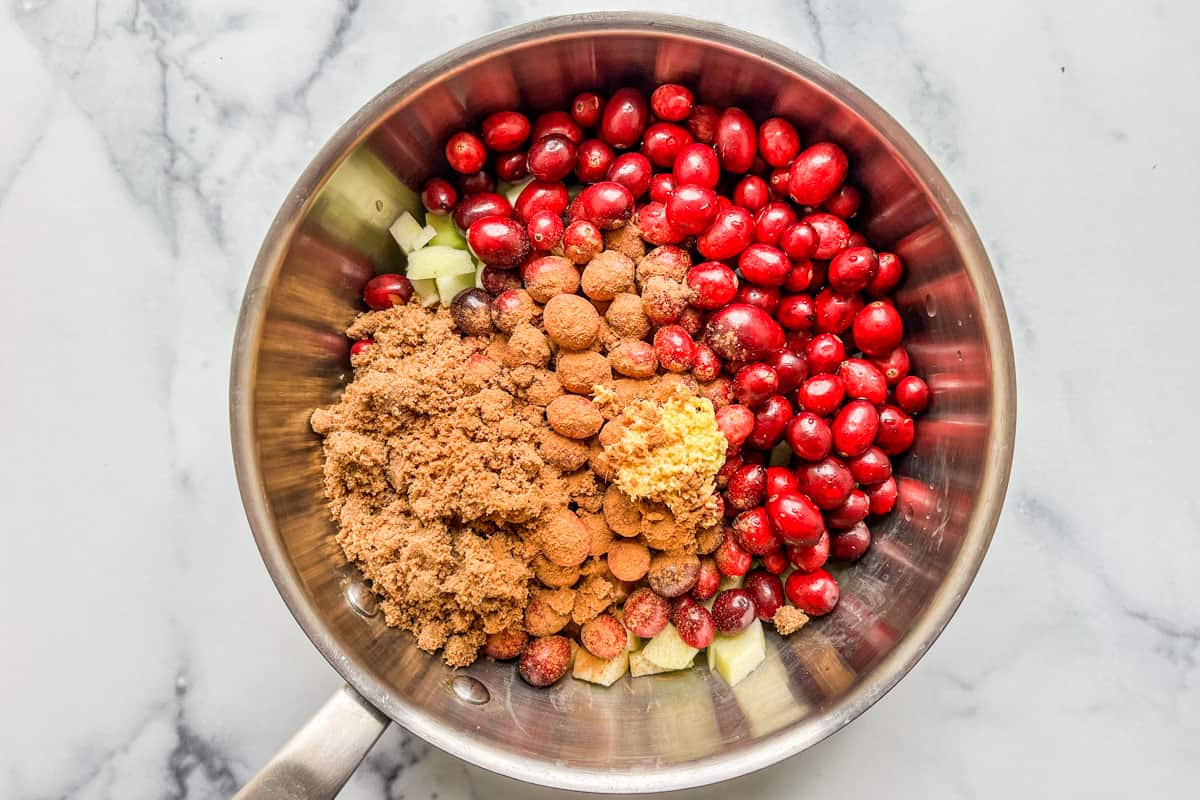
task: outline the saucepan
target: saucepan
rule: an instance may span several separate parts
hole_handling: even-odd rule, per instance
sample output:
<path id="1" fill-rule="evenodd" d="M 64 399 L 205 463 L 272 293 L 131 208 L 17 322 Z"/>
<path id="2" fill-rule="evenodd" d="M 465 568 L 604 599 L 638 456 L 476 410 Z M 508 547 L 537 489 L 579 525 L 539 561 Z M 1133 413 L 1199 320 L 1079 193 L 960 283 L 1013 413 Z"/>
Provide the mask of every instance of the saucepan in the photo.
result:
<path id="1" fill-rule="evenodd" d="M 318 153 L 287 197 L 267 234 L 250 277 L 237 330 L 231 381 L 232 436 L 238 479 L 249 522 L 268 571 L 299 625 L 346 683 L 244 791 L 245 798 L 332 797 L 391 720 L 455 757 L 522 781 L 566 789 L 621 793 L 661 791 L 709 784 L 757 770 L 800 752 L 851 722 L 898 682 L 933 643 L 961 602 L 988 548 L 1005 496 L 1014 438 L 1015 378 L 1010 334 L 1000 293 L 980 238 L 946 179 L 899 124 L 855 87 L 818 64 L 769 41 L 719 25 L 654 14 L 614 13 L 551 18 L 492 34 L 437 58 L 397 80 L 354 115 Z M 927 378 L 935 398 L 910 453 L 898 464 L 900 499 L 865 558 L 841 576 L 842 598 L 835 612 L 787 639 L 771 638 L 767 661 L 734 689 L 704 669 L 621 681 L 607 689 L 567 679 L 548 690 L 529 688 L 510 665 L 483 660 L 456 671 L 416 647 L 413 637 L 385 626 L 370 590 L 342 555 L 322 492 L 322 444 L 308 426 L 311 409 L 334 402 L 350 373 L 344 329 L 358 311 L 361 286 L 373 272 L 392 271 L 403 261 L 386 229 L 425 179 L 445 168 L 440 149 L 446 137 L 495 109 L 564 107 L 576 91 L 633 85 L 646 88 L 664 80 L 688 84 L 709 104 L 738 104 L 760 118 L 779 113 L 795 122 L 811 141 L 831 138 L 851 152 L 854 179 L 869 200 L 859 225 L 871 241 L 900 255 L 909 270 L 896 298 L 915 369 Z"/>

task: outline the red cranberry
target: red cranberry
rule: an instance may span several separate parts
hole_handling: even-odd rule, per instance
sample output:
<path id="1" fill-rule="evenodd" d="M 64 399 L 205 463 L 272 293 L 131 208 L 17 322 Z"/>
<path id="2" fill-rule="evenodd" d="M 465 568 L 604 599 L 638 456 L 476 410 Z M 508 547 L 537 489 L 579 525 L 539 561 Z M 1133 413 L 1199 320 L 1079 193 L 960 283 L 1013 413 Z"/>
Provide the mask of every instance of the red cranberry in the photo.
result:
<path id="1" fill-rule="evenodd" d="M 765 497 L 769 499 L 785 492 L 798 492 L 798 482 L 794 473 L 791 469 L 783 466 L 771 466 L 766 468 Z"/>
<path id="2" fill-rule="evenodd" d="M 842 380 L 848 397 L 866 400 L 875 405 L 883 404 L 887 398 L 887 384 L 884 376 L 875 365 L 862 359 L 852 358 L 844 360 L 837 369 L 837 373 Z"/>
<path id="3" fill-rule="evenodd" d="M 658 118 L 672 122 L 679 122 L 687 119 L 693 110 L 694 102 L 694 96 L 688 88 L 679 84 L 667 83 L 657 87 L 652 94 L 650 100 L 650 108 Z"/>
<path id="4" fill-rule="evenodd" d="M 690 594 L 696 601 L 703 602 L 716 595 L 722 577 L 715 560 L 710 557 L 701 557 L 699 571 L 695 585 L 691 589 Z"/>
<path id="5" fill-rule="evenodd" d="M 834 255 L 849 246 L 849 240 L 850 232 L 844 221 L 837 217 L 827 213 L 820 212 L 806 215 L 801 221 L 813 228 L 817 237 L 818 244 L 812 255 L 813 258 L 825 260 L 831 259 Z"/>
<path id="6" fill-rule="evenodd" d="M 829 455 L 832 449 L 832 432 L 828 423 L 821 417 L 808 411 L 802 411 L 793 417 L 784 432 L 788 445 L 797 456 L 808 461 L 819 461 Z"/>
<path id="7" fill-rule="evenodd" d="M 691 336 L 681 327 L 677 325 L 667 325 L 658 329 L 654 337 L 654 347 L 660 366 L 671 372 L 686 372 L 691 368 L 695 354 L 695 344 Z"/>
<path id="8" fill-rule="evenodd" d="M 803 355 L 787 349 L 781 349 L 769 357 L 768 362 L 775 370 L 779 379 L 778 393 L 788 395 L 797 390 L 808 374 L 808 368 L 807 361 Z"/>
<path id="9" fill-rule="evenodd" d="M 490 149 L 499 152 L 514 150 L 523 144 L 531 132 L 531 123 L 525 115 L 515 111 L 508 110 L 496 112 L 484 118 L 481 125 L 483 143 Z"/>
<path id="10" fill-rule="evenodd" d="M 718 120 L 715 138 L 716 150 L 723 170 L 735 174 L 745 173 L 750 169 L 757 151 L 755 126 L 751 118 L 742 110 L 732 106 L 723 112 Z"/>
<path id="11" fill-rule="evenodd" d="M 726 502 L 729 507 L 738 512 L 749 510 L 761 504 L 765 498 L 766 480 L 766 471 L 763 466 L 754 464 L 743 464 L 730 476 L 726 493 Z"/>
<path id="12" fill-rule="evenodd" d="M 644 239 L 654 245 L 669 245 L 682 242 L 685 236 L 682 232 L 678 230 L 668 217 L 665 204 L 657 202 L 648 202 L 637 211 L 637 224 L 641 234 Z"/>
<path id="13" fill-rule="evenodd" d="M 762 567 L 769 575 L 776 576 L 783 574 L 790 566 L 783 548 L 761 557 Z M 782 591 L 782 585 L 780 585 L 780 591 Z"/>
<path id="14" fill-rule="evenodd" d="M 765 467 L 768 461 L 769 453 L 763 450 L 754 449 L 747 445 L 747 447 L 742 453 L 745 463 L 754 464 Z"/>
<path id="15" fill-rule="evenodd" d="M 849 496 L 854 487 L 854 478 L 844 463 L 835 457 L 830 456 L 818 462 L 801 465 L 796 471 L 801 491 L 810 498 L 820 509 L 831 510 L 843 504 Z"/>
<path id="16" fill-rule="evenodd" d="M 735 404 L 718 409 L 715 415 L 718 428 L 726 439 L 730 447 L 734 449 L 740 448 L 751 433 L 754 427 L 755 419 L 754 412 L 746 406 Z"/>
<path id="17" fill-rule="evenodd" d="M 829 264 L 827 275 L 831 288 L 843 294 L 853 294 L 866 288 L 878 269 L 878 260 L 875 251 L 868 247 L 849 247 L 835 255 Z"/>
<path id="18" fill-rule="evenodd" d="M 774 315 L 777 311 L 781 298 L 780 290 L 775 287 L 766 288 L 747 283 L 740 285 L 734 301 L 760 308 L 770 315 Z"/>
<path id="19" fill-rule="evenodd" d="M 786 348 L 798 354 L 802 354 L 811 335 L 806 331 L 794 330 L 796 331 L 788 331 L 786 335 Z"/>
<path id="20" fill-rule="evenodd" d="M 837 530 L 845 530 L 851 528 L 866 518 L 869 512 L 869 498 L 862 489 L 854 489 L 844 503 L 836 508 L 826 512 L 826 521 L 830 528 Z"/>
<path id="21" fill-rule="evenodd" d="M 879 447 L 871 446 L 860 455 L 848 459 L 846 463 L 856 481 L 863 486 L 868 486 L 884 482 L 892 477 L 892 467 L 890 459 Z"/>
<path id="22" fill-rule="evenodd" d="M 781 202 L 774 202 L 765 206 L 758 212 L 755 222 L 755 240 L 761 243 L 771 245 L 778 244 L 784 232 L 797 221 L 795 212 L 789 204 Z"/>
<path id="23" fill-rule="evenodd" d="M 740 469 L 744 462 L 740 453 L 732 448 L 727 449 L 725 461 L 716 476 L 715 481 L 717 487 L 722 488 L 727 487 L 729 482 L 734 474 Z"/>
<path id="24" fill-rule="evenodd" d="M 771 170 L 767 179 L 773 194 L 777 198 L 787 198 L 790 173 L 789 167 L 784 167 Z"/>
<path id="25" fill-rule="evenodd" d="M 824 374 L 817 374 L 804 381 L 797 392 L 797 402 L 805 410 L 821 416 L 827 416 L 833 414 L 841 404 L 845 394 L 844 384 L 836 375 Z"/>
<path id="26" fill-rule="evenodd" d="M 563 236 L 564 255 L 575 264 L 584 264 L 588 262 L 603 250 L 603 237 L 598 227 L 587 220 L 577 220 L 566 226 Z"/>
<path id="27" fill-rule="evenodd" d="M 848 169 L 848 160 L 846 154 L 838 145 L 827 142 L 820 142 L 809 147 L 798 154 L 790 167 L 789 182 L 789 193 L 795 202 L 803 206 L 816 206 L 824 202 L 844 182 Z"/>
<path id="28" fill-rule="evenodd" d="M 413 295 L 413 286 L 407 277 L 396 274 L 382 274 L 374 277 L 367 282 L 364 288 L 363 295 L 364 300 L 368 307 L 375 310 L 383 310 L 393 306 L 407 304 Z"/>
<path id="29" fill-rule="evenodd" d="M 830 538 L 827 532 L 823 531 L 815 543 L 808 545 L 791 545 L 786 548 L 786 555 L 789 561 L 797 570 L 807 573 L 823 567 L 828 560 L 830 548 Z"/>
<path id="30" fill-rule="evenodd" d="M 578 125 L 584 128 L 594 128 L 599 124 L 605 99 L 597 92 L 582 92 L 576 95 L 572 103 L 571 116 Z"/>
<path id="31" fill-rule="evenodd" d="M 733 386 L 734 395 L 737 401 L 752 408 L 757 408 L 771 396 L 779 392 L 779 376 L 773 368 L 763 363 L 754 363 L 746 366 L 739 370 L 734 379 Z"/>
<path id="32" fill-rule="evenodd" d="M 869 509 L 871 514 L 880 515 L 886 514 L 893 510 L 898 498 L 898 487 L 894 478 L 890 478 L 878 484 L 865 486 L 864 490 L 869 500 Z"/>
<path id="33" fill-rule="evenodd" d="M 685 127 L 668 122 L 658 122 L 649 126 L 645 131 L 642 142 L 641 151 L 654 166 L 668 168 L 672 167 L 679 152 L 686 146 L 693 143 L 692 136 Z"/>
<path id="34" fill-rule="evenodd" d="M 740 588 L 730 588 L 717 595 L 712 608 L 712 616 L 716 629 L 726 634 L 735 634 L 747 628 L 756 618 L 757 613 L 755 604 L 749 592 Z"/>
<path id="35" fill-rule="evenodd" d="M 672 173 L 658 173 L 651 178 L 649 189 L 650 200 L 665 204 L 666 201 L 674 191 L 676 187 L 676 182 Z"/>
<path id="36" fill-rule="evenodd" d="M 493 176 L 484 170 L 468 175 L 457 175 L 455 179 L 457 187 L 462 195 L 467 195 L 493 191 L 495 187 Z"/>
<path id="37" fill-rule="evenodd" d="M 758 618 L 762 620 L 771 620 L 784 602 L 783 584 L 777 576 L 770 571 L 754 570 L 745 575 L 743 589 L 748 592 L 753 602 Z M 764 567 L 766 562 L 766 557 L 764 557 Z"/>
<path id="38" fill-rule="evenodd" d="M 702 312 L 694 307 L 688 306 L 681 312 L 676 324 L 677 324 L 690 336 L 694 338 L 702 334 L 706 319 Z"/>
<path id="39" fill-rule="evenodd" d="M 791 267 L 782 287 L 785 291 L 793 293 L 806 292 L 813 283 L 814 271 L 813 263 L 806 259 L 792 262 Z M 811 310 L 811 297 L 808 302 Z"/>
<path id="40" fill-rule="evenodd" d="M 871 363 L 883 374 L 887 386 L 891 387 L 896 386 L 908 375 L 910 367 L 910 360 L 907 352 L 904 347 L 897 347 L 886 356 L 878 359 L 871 359 Z"/>
<path id="41" fill-rule="evenodd" d="M 705 336 L 707 342 L 717 355 L 728 361 L 745 361 L 758 360 L 783 347 L 785 340 L 783 328 L 763 310 L 750 305 L 735 303 L 714 312 L 707 325 Z"/>
<path id="42" fill-rule="evenodd" d="M 698 235 L 711 225 L 718 211 L 716 194 L 711 189 L 693 184 L 679 185 L 666 203 L 667 217 L 675 228 L 685 234 Z"/>
<path id="43" fill-rule="evenodd" d="M 552 211 L 544 210 L 536 213 L 531 217 L 527 225 L 527 234 L 531 245 L 534 249 L 544 252 L 549 251 L 561 243 L 565 228 L 560 215 Z"/>
<path id="44" fill-rule="evenodd" d="M 831 538 L 830 547 L 831 555 L 836 559 L 853 562 L 858 560 L 865 554 L 871 543 L 872 537 L 869 529 L 865 522 L 859 522 L 847 530 L 836 533 Z"/>
<path id="45" fill-rule="evenodd" d="M 456 190 L 450 182 L 442 178 L 431 178 L 425 185 L 422 191 L 422 203 L 428 212 L 437 215 L 446 215 L 453 209 L 458 198 Z"/>
<path id="46" fill-rule="evenodd" d="M 745 250 L 753 238 L 754 224 L 750 212 L 740 207 L 732 207 L 719 211 L 710 227 L 697 239 L 697 248 L 706 259 L 723 260 L 732 258 Z"/>
<path id="47" fill-rule="evenodd" d="M 879 357 L 887 355 L 901 343 L 903 336 L 903 325 L 899 314 L 893 306 L 881 301 L 872 301 L 856 314 L 853 324 L 853 334 L 856 345 L 867 355 Z"/>
<path id="48" fill-rule="evenodd" d="M 535 120 L 531 134 L 531 139 L 535 141 L 549 135 L 563 135 L 577 144 L 583 141 L 584 135 L 582 129 L 569 113 L 560 110 L 545 112 Z"/>
<path id="49" fill-rule="evenodd" d="M 778 549 L 781 543 L 763 506 L 758 506 L 741 512 L 734 519 L 731 526 L 733 534 L 740 547 L 752 555 L 760 556 Z"/>
<path id="50" fill-rule="evenodd" d="M 779 245 L 792 260 L 799 260 L 812 258 L 816 252 L 819 244 L 816 230 L 806 222 L 796 222 L 783 231 L 779 239 Z"/>
<path id="51" fill-rule="evenodd" d="M 815 336 L 807 343 L 805 351 L 808 366 L 812 374 L 834 373 L 845 358 L 845 350 L 843 342 L 838 336 L 828 333 L 823 333 Z"/>
<path id="52" fill-rule="evenodd" d="M 827 211 L 843 219 L 848 220 L 854 216 L 860 208 L 862 200 L 861 192 L 854 186 L 844 182 L 825 202 L 824 206 Z"/>
<path id="53" fill-rule="evenodd" d="M 734 203 L 752 213 L 758 212 L 770 203 L 770 190 L 766 181 L 758 176 L 751 175 L 745 177 L 735 186 L 732 199 Z"/>
<path id="54" fill-rule="evenodd" d="M 536 179 L 549 182 L 560 181 L 568 176 L 576 164 L 576 144 L 562 134 L 553 134 L 541 138 L 533 142 L 528 151 L 527 162 L 529 171 Z"/>
<path id="55" fill-rule="evenodd" d="M 634 635 L 648 638 L 657 635 L 667 625 L 671 610 L 670 602 L 649 588 L 643 586 L 633 591 L 626 600 L 624 606 L 624 624 Z"/>
<path id="56" fill-rule="evenodd" d="M 866 288 L 867 294 L 875 299 L 888 295 L 899 283 L 903 275 L 903 266 L 899 257 L 892 253 L 882 252 L 877 254 L 878 268 L 875 276 Z"/>
<path id="57" fill-rule="evenodd" d="M 576 155 L 575 174 L 578 179 L 585 183 L 594 183 L 605 179 L 616 155 L 612 148 L 606 143 L 598 139 L 589 139 L 579 145 Z"/>
<path id="58" fill-rule="evenodd" d="M 615 91 L 605 105 L 600 124 L 600 137 L 614 147 L 622 149 L 633 147 L 640 139 L 648 121 L 648 107 L 645 99 L 638 90 L 626 87 Z"/>
<path id="59" fill-rule="evenodd" d="M 691 304 L 699 309 L 712 310 L 719 309 L 732 301 L 737 291 L 737 278 L 732 269 L 718 261 L 706 261 L 693 266 L 688 270 L 685 281 L 693 293 Z"/>
<path id="60" fill-rule="evenodd" d="M 355 341 L 350 348 L 350 353 L 351 357 L 359 355 L 375 343 L 374 339 L 368 337 Z"/>
<path id="61" fill-rule="evenodd" d="M 913 419 L 898 407 L 888 405 L 883 407 L 878 413 L 878 431 L 876 435 L 875 442 L 882 451 L 889 455 L 896 455 L 905 451 L 911 446 L 915 437 L 915 429 Z"/>
<path id="62" fill-rule="evenodd" d="M 827 287 L 817 294 L 814 300 L 815 331 L 839 334 L 849 329 L 854 324 L 855 316 L 861 307 L 861 298 L 856 295 L 842 295 Z"/>
<path id="63" fill-rule="evenodd" d="M 529 255 L 530 244 L 525 227 L 513 219 L 502 217 L 485 217 L 472 224 L 467 232 L 467 240 L 472 250 L 485 264 L 495 267 L 515 267 Z"/>
<path id="64" fill-rule="evenodd" d="M 624 185 L 636 199 L 647 193 L 653 176 L 652 164 L 643 154 L 630 152 L 620 155 L 612 162 L 605 179 Z"/>
<path id="65" fill-rule="evenodd" d="M 480 171 L 485 166 L 487 151 L 485 145 L 479 138 L 468 132 L 459 132 L 450 137 L 445 146 L 445 156 L 451 168 L 457 172 L 465 174 L 472 174 Z"/>
<path id="66" fill-rule="evenodd" d="M 738 545 L 731 534 L 727 532 L 726 536 L 714 554 L 715 561 L 721 574 L 730 577 L 738 577 L 746 574 L 752 563 L 753 557 Z"/>
<path id="67" fill-rule="evenodd" d="M 685 123 L 697 142 L 712 145 L 715 140 L 719 113 L 716 108 L 708 105 L 699 104 L 694 106 L 692 113 L 687 119 Z"/>
<path id="68" fill-rule="evenodd" d="M 825 524 L 819 509 L 810 498 L 798 492 L 784 492 L 767 501 L 766 510 L 770 520 L 774 524 L 780 538 L 786 545 L 806 545 L 815 544 L 825 532 Z"/>
<path id="69" fill-rule="evenodd" d="M 696 343 L 696 350 L 691 369 L 692 375 L 699 381 L 706 383 L 714 380 L 719 376 L 722 365 L 718 356 L 704 342 Z"/>
<path id="70" fill-rule="evenodd" d="M 461 230 L 468 230 L 473 223 L 479 219 L 492 216 L 511 217 L 513 213 L 513 209 L 509 202 L 503 195 L 489 192 L 466 196 L 453 207 L 452 217 L 455 225 Z"/>
<path id="71" fill-rule="evenodd" d="M 776 313 L 776 317 L 782 326 L 788 330 L 811 330 L 815 320 L 814 306 L 812 297 L 806 294 L 795 294 L 782 297 L 781 301 Z"/>
<path id="72" fill-rule="evenodd" d="M 911 415 L 919 414 L 927 409 L 930 399 L 930 390 L 925 381 L 916 376 L 910 376 L 903 378 L 895 387 L 895 403 L 904 411 Z"/>
<path id="73" fill-rule="evenodd" d="M 759 243 L 749 245 L 740 255 L 738 264 L 743 277 L 749 282 L 761 286 L 774 287 L 781 286 L 792 266 L 783 251 L 770 245 Z"/>
<path id="74" fill-rule="evenodd" d="M 520 220 L 529 220 L 534 215 L 542 211 L 548 211 L 560 216 L 566 211 L 569 198 L 567 187 L 561 182 L 548 182 L 535 180 L 528 183 L 518 196 L 514 210 L 516 218 Z"/>
<path id="75" fill-rule="evenodd" d="M 527 153 L 521 150 L 498 154 L 495 161 L 495 171 L 497 179 L 514 184 L 528 176 L 527 161 Z"/>
<path id="76" fill-rule="evenodd" d="M 522 285 L 521 277 L 517 272 L 509 269 L 498 269 L 493 267 L 485 266 L 481 273 L 480 279 L 484 290 L 493 295 L 500 295 L 510 289 L 520 289 Z"/>
<path id="77" fill-rule="evenodd" d="M 800 146 L 800 137 L 794 126 L 784 118 L 773 117 L 763 122 L 758 132 L 758 149 L 766 163 L 772 167 L 779 168 L 787 166 L 798 153 Z"/>
<path id="78" fill-rule="evenodd" d="M 701 385 L 699 389 L 700 396 L 704 397 L 710 400 L 717 411 L 732 402 L 732 391 L 730 379 L 722 376 Z M 704 348 L 711 350 L 706 344 Z M 698 353 L 700 345 L 698 342 Z M 693 369 L 695 370 L 695 363 Z"/>
<path id="79" fill-rule="evenodd" d="M 585 187 L 579 194 L 571 207 L 571 219 L 586 219 L 602 230 L 611 230 L 621 227 L 632 215 L 634 203 L 632 193 L 622 184 L 611 181 L 605 181 Z"/>
<path id="80" fill-rule="evenodd" d="M 833 435 L 835 449 L 841 456 L 852 457 L 864 454 L 874 441 L 879 428 L 879 415 L 873 404 L 864 400 L 853 400 L 842 407 L 831 426 Z"/>
<path id="81" fill-rule="evenodd" d="M 682 641 L 693 648 L 702 649 L 710 645 L 715 637 L 716 630 L 713 618 L 707 609 L 686 595 L 677 600 L 677 604 L 673 607 L 672 620 Z M 678 603 L 678 600 L 686 600 L 691 601 L 686 603 Z"/>
<path id="82" fill-rule="evenodd" d="M 706 144 L 694 143 L 683 147 L 677 155 L 672 170 L 676 186 L 695 185 L 711 189 L 715 188 L 719 179 L 721 166 L 718 158 L 712 147 Z"/>
<path id="83" fill-rule="evenodd" d="M 847 242 L 847 247 L 864 247 L 868 246 L 868 242 L 864 233 L 851 230 Z"/>
<path id="84" fill-rule="evenodd" d="M 825 569 L 818 569 L 810 573 L 797 571 L 788 576 L 785 586 L 785 593 L 791 603 L 810 617 L 821 616 L 833 610 L 839 600 L 839 587 L 834 578 Z"/>

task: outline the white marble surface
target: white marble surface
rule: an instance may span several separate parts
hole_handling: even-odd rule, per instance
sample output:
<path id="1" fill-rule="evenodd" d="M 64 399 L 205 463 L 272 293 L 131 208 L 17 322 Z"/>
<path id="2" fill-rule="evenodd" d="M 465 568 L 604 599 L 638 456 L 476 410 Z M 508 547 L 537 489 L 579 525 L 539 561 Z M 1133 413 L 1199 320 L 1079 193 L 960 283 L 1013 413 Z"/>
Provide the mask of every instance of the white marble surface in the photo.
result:
<path id="1" fill-rule="evenodd" d="M 275 0 L 7 0 L 0 10 L 0 347 L 6 387 L 0 402 L 5 551 L 0 561 L 0 798 L 209 798 L 229 796 L 339 682 L 294 624 L 267 578 L 245 525 L 230 465 L 225 396 L 231 334 L 242 287 L 262 233 L 292 181 L 324 138 L 378 88 L 423 60 L 486 31 L 543 15 L 611 3 L 464 0 L 441 4 Z M 1200 39 L 1200 4 L 1078 0 L 1006 3 L 659 0 L 654 7 L 721 20 L 776 39 L 843 72 L 905 123 L 947 173 L 971 210 L 995 260 L 1014 327 L 1021 403 L 1017 455 L 1007 509 L 981 574 L 954 622 L 914 672 L 857 723 L 799 758 L 695 797 L 831 797 L 1193 796 L 1200 777 L 1200 505 L 1196 499 L 1200 338 L 1196 332 L 1195 218 L 1200 206 Z M 465 766 L 392 729 L 344 793 L 345 798 L 508 798 L 553 796 Z"/>

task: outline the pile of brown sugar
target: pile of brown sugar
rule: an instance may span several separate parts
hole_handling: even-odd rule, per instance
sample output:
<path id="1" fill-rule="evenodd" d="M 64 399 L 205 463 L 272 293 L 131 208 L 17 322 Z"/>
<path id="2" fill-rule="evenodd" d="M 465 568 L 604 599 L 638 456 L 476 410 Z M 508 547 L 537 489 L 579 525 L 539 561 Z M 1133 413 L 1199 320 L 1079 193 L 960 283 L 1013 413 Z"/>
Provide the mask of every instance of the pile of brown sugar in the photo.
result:
<path id="1" fill-rule="evenodd" d="M 325 439 L 325 491 L 338 528 L 337 541 L 378 593 L 387 624 L 413 632 L 423 650 L 438 651 L 452 667 L 470 664 L 489 637 L 546 636 L 587 622 L 626 597 L 637 580 L 666 581 L 685 563 L 718 548 L 724 533 L 711 493 L 668 498 L 633 499 L 611 483 L 620 465 L 611 461 L 627 425 L 640 417 L 622 415 L 633 403 L 697 402 L 695 381 L 678 375 L 614 379 L 604 351 L 622 344 L 587 300 L 568 292 L 543 306 L 532 299 L 509 320 L 497 320 L 502 333 L 463 337 L 444 308 L 432 313 L 415 303 L 362 314 L 347 331 L 352 339 L 372 338 L 375 342 L 354 358 L 355 376 L 336 405 L 313 412 L 312 428 Z M 691 477 L 701 487 L 711 487 L 711 474 Z"/>

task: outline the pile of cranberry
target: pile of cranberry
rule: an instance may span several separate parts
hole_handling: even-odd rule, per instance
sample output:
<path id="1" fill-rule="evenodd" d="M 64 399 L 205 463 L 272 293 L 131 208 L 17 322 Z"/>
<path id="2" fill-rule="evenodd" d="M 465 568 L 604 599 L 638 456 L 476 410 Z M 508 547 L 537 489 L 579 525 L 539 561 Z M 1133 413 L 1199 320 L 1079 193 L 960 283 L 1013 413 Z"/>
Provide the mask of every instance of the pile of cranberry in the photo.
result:
<path id="1" fill-rule="evenodd" d="M 422 200 L 429 214 L 450 214 L 483 264 L 482 283 L 491 296 L 522 285 L 524 268 L 552 250 L 584 265 L 604 248 L 602 233 L 633 222 L 646 242 L 691 250 L 701 258 L 685 273 L 691 299 L 672 319 L 656 318 L 653 343 L 660 366 L 674 372 L 690 372 L 716 407 L 716 420 L 730 447 L 718 480 L 730 529 L 714 556 L 721 575 L 745 576 L 756 557 L 762 564 L 746 587 L 767 606 L 787 600 L 810 616 L 828 613 L 839 599 L 837 582 L 823 567 L 829 557 L 853 561 L 862 556 L 872 541 L 867 516 L 888 514 L 898 499 L 891 460 L 914 442 L 914 416 L 927 409 L 930 389 L 922 379 L 910 374 L 902 321 L 890 297 L 904 270 L 896 254 L 875 251 L 847 224 L 858 212 L 863 196 L 847 179 L 848 156 L 836 143 L 819 142 L 802 149 L 800 135 L 789 121 L 775 116 L 757 125 L 744 110 L 696 104 L 689 88 L 664 83 L 647 99 L 638 89 L 621 88 L 607 98 L 590 91 L 575 96 L 570 111 L 549 111 L 532 120 L 517 111 L 499 111 L 483 119 L 479 134 L 458 131 L 447 142 L 444 154 L 457 179 L 433 178 L 423 187 Z M 514 182 L 533 176 L 514 204 L 496 192 L 494 180 Z M 767 466 L 781 441 L 791 449 L 790 466 Z M 572 200 L 566 183 L 573 177 L 583 187 Z M 790 564 L 795 567 L 783 586 L 778 577 Z"/>

